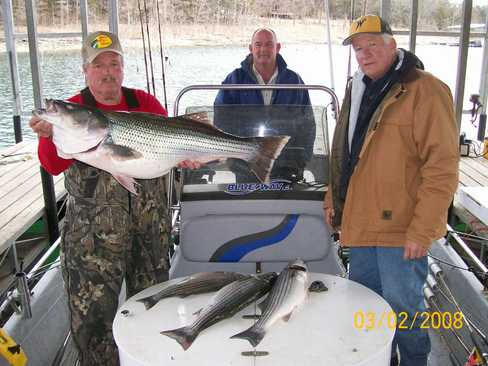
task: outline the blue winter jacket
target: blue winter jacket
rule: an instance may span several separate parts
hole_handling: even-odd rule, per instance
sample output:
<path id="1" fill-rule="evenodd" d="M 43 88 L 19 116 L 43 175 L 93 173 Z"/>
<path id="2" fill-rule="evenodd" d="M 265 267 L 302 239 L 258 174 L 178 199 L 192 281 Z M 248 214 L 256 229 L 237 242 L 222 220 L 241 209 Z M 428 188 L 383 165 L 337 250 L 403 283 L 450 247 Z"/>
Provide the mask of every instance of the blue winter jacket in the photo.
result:
<path id="1" fill-rule="evenodd" d="M 301 179 L 307 162 L 312 158 L 316 131 L 315 123 L 308 90 L 296 90 L 290 89 L 274 90 L 271 101 L 272 106 L 265 106 L 261 90 L 250 90 L 220 90 L 214 102 L 214 125 L 227 132 L 235 135 L 247 137 L 260 135 L 255 125 L 265 123 L 267 131 L 264 135 L 287 135 L 291 137 L 287 145 L 274 165 L 271 178 Z M 222 84 L 259 84 L 252 70 L 252 57 L 250 53 L 241 64 L 241 68 L 236 69 L 228 75 Z M 278 73 L 275 84 L 304 84 L 299 75 L 293 71 L 288 69 L 286 63 L 281 55 L 277 54 L 277 61 Z M 247 182 L 252 181 L 253 176 L 240 162 L 234 162 L 229 165 L 236 174 L 237 180 Z M 254 104 L 258 107 L 248 107 Z M 281 105 L 278 108 L 272 105 Z"/>
<path id="2" fill-rule="evenodd" d="M 232 104 L 248 104 L 263 105 L 264 101 L 260 90 L 220 90 L 214 102 L 215 105 Z M 226 77 L 222 84 L 259 84 L 252 70 L 252 54 L 249 54 L 241 63 L 241 68 L 236 69 Z M 310 100 L 308 90 L 274 90 L 271 104 L 306 105 L 310 105 Z M 287 64 L 281 55 L 277 53 L 277 60 L 278 74 L 275 84 L 305 84 L 298 74 L 287 68 Z"/>

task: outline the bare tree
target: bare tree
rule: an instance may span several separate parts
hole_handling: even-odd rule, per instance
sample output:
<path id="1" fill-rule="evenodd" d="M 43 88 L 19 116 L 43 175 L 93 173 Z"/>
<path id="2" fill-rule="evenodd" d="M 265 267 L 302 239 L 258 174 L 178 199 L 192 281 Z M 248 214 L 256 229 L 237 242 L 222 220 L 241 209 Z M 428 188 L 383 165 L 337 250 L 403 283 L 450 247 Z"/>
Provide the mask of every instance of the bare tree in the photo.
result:
<path id="1" fill-rule="evenodd" d="M 324 10 L 324 0 L 163 0 L 159 0 L 161 10 L 164 16 L 161 21 L 168 23 L 187 24 L 199 23 L 204 24 L 237 24 L 261 17 L 292 18 L 312 18 L 318 20 L 322 19 Z M 431 0 L 419 2 L 419 28 L 442 29 L 449 25 L 458 23 L 461 12 L 459 4 L 452 3 L 448 0 Z M 41 25 L 55 25 L 68 26 L 79 22 L 79 0 L 35 0 L 38 12 L 38 20 Z M 406 28 L 409 24 L 410 0 L 393 0 L 391 24 L 395 27 Z M 88 10 L 90 21 L 94 23 L 107 20 L 108 1 L 88 0 Z M 119 1 L 121 22 L 128 24 L 134 23 L 139 17 L 137 3 L 133 0 Z M 337 19 L 349 19 L 351 11 L 351 0 L 330 0 L 331 17 Z M 355 0 L 354 16 L 360 16 L 363 12 L 372 13 L 379 13 L 379 0 Z M 12 0 L 15 23 L 21 26 L 25 26 L 25 0 Z M 473 22 L 484 23 L 488 10 L 488 5 L 473 7 Z M 148 4 L 150 21 L 156 22 L 156 0 L 146 0 Z"/>

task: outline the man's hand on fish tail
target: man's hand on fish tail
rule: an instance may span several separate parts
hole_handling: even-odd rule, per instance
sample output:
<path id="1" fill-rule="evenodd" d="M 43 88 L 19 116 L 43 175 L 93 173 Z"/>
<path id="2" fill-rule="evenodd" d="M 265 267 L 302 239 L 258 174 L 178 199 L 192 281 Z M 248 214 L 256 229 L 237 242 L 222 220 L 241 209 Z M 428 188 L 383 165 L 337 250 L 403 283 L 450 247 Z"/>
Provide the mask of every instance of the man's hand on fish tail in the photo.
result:
<path id="1" fill-rule="evenodd" d="M 47 138 L 52 136 L 52 124 L 49 123 L 35 116 L 33 116 L 29 122 L 29 125 L 35 133 L 37 133 L 39 137 L 45 137 Z"/>
<path id="2" fill-rule="evenodd" d="M 425 247 L 419 244 L 409 241 L 407 241 L 404 248 L 404 259 L 407 260 L 414 259 L 418 259 L 423 257 L 427 255 L 428 248 Z"/>
<path id="3" fill-rule="evenodd" d="M 197 169 L 201 168 L 204 164 L 200 162 L 191 160 L 185 160 L 181 162 L 177 165 L 180 168 Z"/>

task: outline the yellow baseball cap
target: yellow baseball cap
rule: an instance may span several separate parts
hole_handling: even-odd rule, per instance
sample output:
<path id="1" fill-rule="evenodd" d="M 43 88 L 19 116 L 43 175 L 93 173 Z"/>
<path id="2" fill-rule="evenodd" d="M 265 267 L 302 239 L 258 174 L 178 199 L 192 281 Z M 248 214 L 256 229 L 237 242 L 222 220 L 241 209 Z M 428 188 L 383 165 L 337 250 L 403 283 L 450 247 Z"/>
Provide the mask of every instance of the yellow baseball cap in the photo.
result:
<path id="1" fill-rule="evenodd" d="M 110 52 L 114 52 L 122 56 L 123 56 L 123 51 L 118 38 L 117 35 L 109 32 L 102 31 L 99 31 L 88 34 L 83 42 L 82 47 L 82 55 L 83 63 L 91 63 L 96 57 L 102 53 L 110 51 Z"/>
<path id="2" fill-rule="evenodd" d="M 363 33 L 367 33 L 388 34 L 393 35 L 391 28 L 387 22 L 386 22 L 380 17 L 376 15 L 366 15 L 358 18 L 353 21 L 350 27 L 349 34 L 347 38 L 343 41 L 343 45 L 347 45 L 351 44 L 352 39 L 355 35 Z"/>

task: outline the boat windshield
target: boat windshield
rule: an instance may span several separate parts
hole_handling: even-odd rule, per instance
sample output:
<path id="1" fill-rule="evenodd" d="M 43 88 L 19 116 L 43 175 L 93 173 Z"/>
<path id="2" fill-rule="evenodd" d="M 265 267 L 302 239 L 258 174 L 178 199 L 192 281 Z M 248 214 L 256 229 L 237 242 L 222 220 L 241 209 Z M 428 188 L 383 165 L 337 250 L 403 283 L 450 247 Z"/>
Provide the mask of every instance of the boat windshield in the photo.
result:
<path id="1" fill-rule="evenodd" d="M 300 184 L 325 186 L 328 182 L 328 164 L 329 146 L 328 121 L 334 119 L 330 106 L 280 105 L 222 105 L 220 106 L 210 106 L 188 107 L 185 113 L 207 112 L 209 120 L 213 122 L 214 126 L 228 133 L 243 137 L 288 135 L 290 139 L 273 166 L 270 177 L 272 182 L 291 183 L 290 187 Z M 206 185 L 252 184 L 261 183 L 244 160 L 237 159 L 228 159 L 223 163 L 211 163 L 197 170 L 183 170 L 183 185 Z"/>

